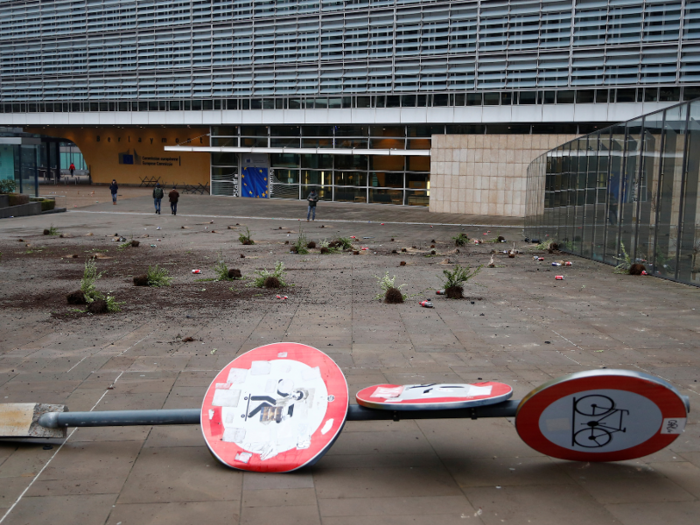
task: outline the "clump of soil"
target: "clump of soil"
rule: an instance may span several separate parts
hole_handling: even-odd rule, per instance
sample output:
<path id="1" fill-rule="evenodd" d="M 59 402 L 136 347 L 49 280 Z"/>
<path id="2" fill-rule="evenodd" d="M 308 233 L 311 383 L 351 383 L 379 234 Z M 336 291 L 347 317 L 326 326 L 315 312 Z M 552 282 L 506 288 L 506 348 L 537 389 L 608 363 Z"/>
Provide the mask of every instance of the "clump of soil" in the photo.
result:
<path id="1" fill-rule="evenodd" d="M 18 238 L 18 242 L 24 242 L 24 240 L 20 238 L 19 240 Z"/>
<path id="2" fill-rule="evenodd" d="M 326 254 L 330 252 L 330 249 L 327 247 L 323 247 L 320 249 L 320 253 L 322 254 Z"/>
<path id="3" fill-rule="evenodd" d="M 384 302 L 388 304 L 400 304 L 404 303 L 403 296 L 399 289 L 393 287 L 386 290 Z"/>
<path id="4" fill-rule="evenodd" d="M 269 289 L 272 288 L 280 288 L 281 284 L 278 278 L 273 276 L 268 276 L 270 277 L 267 277 L 264 283 L 264 287 Z"/>
<path id="5" fill-rule="evenodd" d="M 642 272 L 647 270 L 646 269 L 644 265 L 639 263 L 635 263 L 630 266 L 629 273 L 631 275 L 642 275 Z"/>
<path id="6" fill-rule="evenodd" d="M 192 342 L 195 340 L 191 337 L 189 336 L 182 339 L 182 342 Z"/>
<path id="7" fill-rule="evenodd" d="M 436 243 L 436 241 L 437 240 L 433 239 L 432 238 L 431 243 Z"/>
<path id="8" fill-rule="evenodd" d="M 353 255 L 359 255 L 360 253 L 360 252 L 356 250 L 357 251 L 353 251 Z"/>
<path id="9" fill-rule="evenodd" d="M 66 296 L 68 304 L 79 305 L 83 305 L 87 303 L 85 296 L 83 292 L 79 290 L 70 293 Z"/>
<path id="10" fill-rule="evenodd" d="M 398 253 L 397 250 L 392 250 L 391 252 L 392 254 L 396 254 Z"/>
<path id="11" fill-rule="evenodd" d="M 230 269 L 228 273 L 228 277 L 232 279 L 241 279 L 242 277 L 242 273 L 240 269 Z"/>
<path id="12" fill-rule="evenodd" d="M 133 281 L 135 286 L 149 286 L 148 281 L 148 277 L 145 273 L 144 275 L 135 276 L 133 277 Z"/>
<path id="13" fill-rule="evenodd" d="M 400 266 L 406 266 L 406 261 L 401 261 L 400 264 Z"/>
<path id="14" fill-rule="evenodd" d="M 44 229 L 43 232 L 44 235 L 50 235 L 50 230 L 46 229 Z"/>
<path id="15" fill-rule="evenodd" d="M 417 249 L 417 247 L 418 246 L 414 245 L 413 244 L 412 249 Z"/>
<path id="16" fill-rule="evenodd" d="M 298 253 L 298 250 L 296 246 L 292 246 L 290 249 L 290 252 L 293 253 Z"/>
<path id="17" fill-rule="evenodd" d="M 436 255 L 437 251 L 436 253 L 436 249 L 435 251 L 434 249 L 430 251 L 431 256 L 432 255 Z"/>
<path id="18" fill-rule="evenodd" d="M 435 244 L 431 244 L 430 248 L 435 248 L 436 247 Z"/>
<path id="19" fill-rule="evenodd" d="M 395 239 L 393 238 L 392 237 L 390 241 L 393 242 L 394 242 Z"/>
<path id="20" fill-rule="evenodd" d="M 247 245 L 254 245 L 254 241 L 251 239 L 247 239 L 241 242 L 243 243 L 240 244 Z"/>
<path id="21" fill-rule="evenodd" d="M 310 241 L 309 243 L 308 241 L 307 247 L 308 249 L 312 249 L 316 248 L 316 243 L 314 241 Z"/>
<path id="22" fill-rule="evenodd" d="M 401 252 L 405 252 L 403 253 L 407 252 L 407 249 L 406 248 L 402 248 L 401 251 Z"/>
<path id="23" fill-rule="evenodd" d="M 497 239 L 498 242 L 505 242 L 505 238 L 504 237 L 499 235 Z"/>
<path id="24" fill-rule="evenodd" d="M 551 243 L 549 248 L 548 251 L 549 254 L 552 254 L 556 252 L 558 253 L 559 251 L 559 245 L 556 243 Z"/>
<path id="25" fill-rule="evenodd" d="M 136 240 L 132 240 L 131 242 L 131 246 L 134 247 L 138 247 L 140 245 L 140 241 Z"/>
<path id="26" fill-rule="evenodd" d="M 89 313 L 96 314 L 102 314 L 108 312 L 107 302 L 101 299 L 97 299 L 88 305 L 87 309 Z"/>
<path id="27" fill-rule="evenodd" d="M 244 254 L 240 254 L 240 258 L 243 259 L 245 258 L 245 255 Z"/>
<path id="28" fill-rule="evenodd" d="M 284 245 L 285 243 L 285 245 L 289 245 L 289 241 L 287 241 L 289 240 L 285 241 Z"/>
<path id="29" fill-rule="evenodd" d="M 463 295 L 463 287 L 461 286 L 452 286 L 445 289 L 445 294 L 447 298 L 454 299 L 462 299 Z"/>

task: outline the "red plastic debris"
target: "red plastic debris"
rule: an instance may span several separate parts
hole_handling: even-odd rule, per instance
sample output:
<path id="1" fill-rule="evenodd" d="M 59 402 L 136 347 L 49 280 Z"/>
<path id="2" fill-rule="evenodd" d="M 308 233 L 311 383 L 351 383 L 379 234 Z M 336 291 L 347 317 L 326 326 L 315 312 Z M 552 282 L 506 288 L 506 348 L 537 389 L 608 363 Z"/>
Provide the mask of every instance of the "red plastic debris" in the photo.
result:
<path id="1" fill-rule="evenodd" d="M 554 277 L 556 278 L 554 279 L 559 280 L 564 280 L 564 276 L 560 275 L 558 275 Z"/>
<path id="2" fill-rule="evenodd" d="M 194 274 L 201 274 L 201 270 L 199 269 L 193 269 L 192 272 Z"/>

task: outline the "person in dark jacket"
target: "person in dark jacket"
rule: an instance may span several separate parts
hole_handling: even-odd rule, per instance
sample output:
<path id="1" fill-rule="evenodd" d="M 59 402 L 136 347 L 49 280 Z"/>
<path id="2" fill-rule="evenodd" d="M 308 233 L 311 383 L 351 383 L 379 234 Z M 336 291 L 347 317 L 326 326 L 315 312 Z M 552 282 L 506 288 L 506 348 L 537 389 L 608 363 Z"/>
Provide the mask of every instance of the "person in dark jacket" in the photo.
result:
<path id="1" fill-rule="evenodd" d="M 319 199 L 319 195 L 313 189 L 309 194 L 307 198 L 308 204 L 307 218 L 307 222 L 309 221 L 309 217 L 312 216 L 311 220 L 315 220 L 316 206 Z"/>
<path id="2" fill-rule="evenodd" d="M 158 182 L 155 187 L 152 194 L 154 199 L 155 211 L 156 214 L 160 214 L 161 210 L 161 201 L 164 195 L 164 191 Z"/>
<path id="3" fill-rule="evenodd" d="M 109 187 L 111 194 L 113 202 L 113 205 L 116 205 L 117 198 L 118 186 L 115 179 L 113 179 L 111 184 Z"/>
<path id="4" fill-rule="evenodd" d="M 179 198 L 179 193 L 176 189 L 176 187 L 173 187 L 171 191 L 169 193 L 169 198 L 172 216 L 177 214 L 177 205 Z"/>

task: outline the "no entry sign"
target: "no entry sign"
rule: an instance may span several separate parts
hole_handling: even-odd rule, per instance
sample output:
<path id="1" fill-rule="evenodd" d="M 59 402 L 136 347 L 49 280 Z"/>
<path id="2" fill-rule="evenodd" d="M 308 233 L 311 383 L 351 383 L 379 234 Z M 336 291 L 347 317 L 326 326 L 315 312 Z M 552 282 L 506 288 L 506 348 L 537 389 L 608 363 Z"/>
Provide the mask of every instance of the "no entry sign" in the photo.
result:
<path id="1" fill-rule="evenodd" d="M 651 454 L 669 445 L 684 431 L 687 415 L 687 402 L 673 386 L 659 378 L 642 373 L 620 370 L 605 370 L 575 373 L 547 383 L 534 390 L 520 402 L 516 417 L 516 428 L 521 438 L 534 449 L 544 454 L 561 459 L 598 462 L 627 460 Z"/>
<path id="2" fill-rule="evenodd" d="M 509 399 L 512 394 L 512 388 L 506 384 L 494 382 L 484 382 L 473 384 L 431 384 L 409 385 L 377 385 L 360 390 L 356 395 L 357 404 L 370 408 L 386 410 L 436 410 L 473 407 L 498 403 Z"/>
<path id="3" fill-rule="evenodd" d="M 346 418 L 348 403 L 348 389 L 344 375 L 332 359 L 313 347 L 296 343 L 276 343 L 254 349 L 236 358 L 219 373 L 206 392 L 202 406 L 201 423 L 203 435 L 210 450 L 221 462 L 235 469 L 264 472 L 288 472 L 312 463 L 323 455 L 338 435 Z"/>

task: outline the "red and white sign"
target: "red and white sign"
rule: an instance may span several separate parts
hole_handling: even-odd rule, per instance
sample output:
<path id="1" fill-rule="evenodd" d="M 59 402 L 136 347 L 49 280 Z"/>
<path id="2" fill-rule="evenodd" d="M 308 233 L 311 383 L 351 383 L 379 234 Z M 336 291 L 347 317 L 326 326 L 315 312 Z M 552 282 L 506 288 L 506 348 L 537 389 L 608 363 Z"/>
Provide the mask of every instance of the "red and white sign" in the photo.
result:
<path id="1" fill-rule="evenodd" d="M 560 459 L 595 462 L 628 460 L 652 454 L 671 444 L 684 431 L 687 415 L 687 402 L 673 386 L 659 378 L 646 374 L 622 370 L 602 370 L 575 373 L 547 383 L 534 390 L 520 402 L 516 417 L 516 428 L 521 438 L 532 448 L 544 454 Z"/>
<path id="2" fill-rule="evenodd" d="M 499 403 L 508 399 L 512 396 L 512 388 L 506 384 L 494 382 L 485 382 L 473 384 L 434 384 L 412 385 L 377 385 L 360 390 L 356 395 L 357 404 L 370 408 L 388 410 L 435 410 L 472 407 Z"/>
<path id="3" fill-rule="evenodd" d="M 202 407 L 201 421 L 204 438 L 212 453 L 223 463 L 235 469 L 262 472 L 289 472 L 313 463 L 323 455 L 336 438 L 345 421 L 349 399 L 347 383 L 341 370 L 331 358 L 313 347 L 296 343 L 275 343 L 254 349 L 236 358 L 218 374 L 206 392 Z"/>

